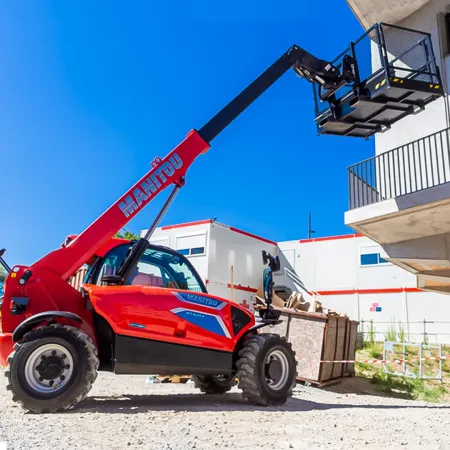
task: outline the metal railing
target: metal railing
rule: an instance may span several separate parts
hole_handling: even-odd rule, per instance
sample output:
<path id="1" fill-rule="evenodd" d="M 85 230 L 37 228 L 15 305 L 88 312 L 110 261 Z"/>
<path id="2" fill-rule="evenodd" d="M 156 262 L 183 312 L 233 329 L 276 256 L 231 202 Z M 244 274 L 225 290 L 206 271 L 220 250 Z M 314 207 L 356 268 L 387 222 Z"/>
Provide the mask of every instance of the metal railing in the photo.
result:
<path id="1" fill-rule="evenodd" d="M 443 378 L 443 348 L 442 344 L 431 344 L 403 342 L 399 343 L 390 341 L 384 341 L 383 360 L 387 362 L 382 364 L 383 372 L 391 375 L 422 379 L 423 380 L 438 380 L 442 382 Z M 423 359 L 427 357 L 439 357 L 438 361 L 434 360 L 434 364 L 425 366 Z M 396 359 L 398 362 L 393 363 Z"/>
<path id="2" fill-rule="evenodd" d="M 345 49 L 335 58 L 329 62 L 341 71 L 345 56 L 351 56 L 355 63 L 357 85 L 368 81 L 383 72 L 388 73 L 392 76 L 424 82 L 441 84 L 441 77 L 438 65 L 437 66 L 430 33 L 385 23 L 377 23 L 371 27 L 362 35 Z M 329 100 L 321 100 L 321 87 L 313 83 L 312 86 L 316 118 L 329 111 L 330 107 Z M 335 93 L 337 99 L 343 97 L 356 87 L 350 82 Z"/>
<path id="3" fill-rule="evenodd" d="M 386 200 L 395 198 L 450 182 L 450 127 L 438 132 L 396 148 L 348 167 L 349 187 L 349 210 Z"/>

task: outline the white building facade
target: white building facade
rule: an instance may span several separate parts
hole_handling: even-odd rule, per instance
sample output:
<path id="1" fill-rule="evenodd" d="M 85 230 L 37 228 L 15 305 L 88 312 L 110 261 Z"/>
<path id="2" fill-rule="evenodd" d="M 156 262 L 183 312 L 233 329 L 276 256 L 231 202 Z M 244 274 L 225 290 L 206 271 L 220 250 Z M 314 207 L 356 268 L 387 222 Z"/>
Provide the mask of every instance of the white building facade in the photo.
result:
<path id="1" fill-rule="evenodd" d="M 390 130 L 375 136 L 375 156 L 349 167 L 349 209 L 345 214 L 345 223 L 357 232 L 365 235 L 382 246 L 387 260 L 415 275 L 417 281 L 416 286 L 434 292 L 450 293 L 450 120 L 448 95 L 450 79 L 450 4 L 444 0 L 410 0 L 406 2 L 375 0 L 346 0 L 365 31 L 378 22 L 385 22 L 398 26 L 415 29 L 430 36 L 433 45 L 435 60 L 440 70 L 441 82 L 445 95 L 426 106 L 419 114 L 406 117 L 392 126 Z M 400 58 L 406 61 L 413 58 L 419 46 Z M 399 31 L 395 45 L 401 45 L 402 36 Z M 372 63 L 376 58 L 377 49 L 373 48 Z"/>
<path id="2" fill-rule="evenodd" d="M 415 275 L 385 260 L 383 248 L 371 239 L 359 234 L 348 235 L 282 242 L 278 243 L 280 249 L 308 291 L 327 308 L 348 314 L 351 319 L 360 322 L 360 331 L 365 331 L 365 339 L 369 339 L 371 326 L 374 340 L 383 341 L 394 333 L 397 340 L 405 340 L 409 342 L 450 343 L 450 303 L 447 295 L 418 289 Z"/>

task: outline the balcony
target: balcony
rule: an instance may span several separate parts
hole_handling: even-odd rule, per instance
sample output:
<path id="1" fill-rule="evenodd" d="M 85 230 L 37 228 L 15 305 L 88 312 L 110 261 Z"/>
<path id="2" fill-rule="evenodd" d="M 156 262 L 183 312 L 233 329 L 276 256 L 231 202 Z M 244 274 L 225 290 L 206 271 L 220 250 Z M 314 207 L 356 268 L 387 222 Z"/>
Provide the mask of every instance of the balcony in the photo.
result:
<path id="1" fill-rule="evenodd" d="M 442 292 L 450 292 L 450 129 L 448 128 L 348 167 L 349 186 L 349 209 L 345 214 L 345 223 L 356 231 L 365 235 L 382 245 L 386 253 L 383 257 L 411 272 L 417 274 L 419 287 Z"/>

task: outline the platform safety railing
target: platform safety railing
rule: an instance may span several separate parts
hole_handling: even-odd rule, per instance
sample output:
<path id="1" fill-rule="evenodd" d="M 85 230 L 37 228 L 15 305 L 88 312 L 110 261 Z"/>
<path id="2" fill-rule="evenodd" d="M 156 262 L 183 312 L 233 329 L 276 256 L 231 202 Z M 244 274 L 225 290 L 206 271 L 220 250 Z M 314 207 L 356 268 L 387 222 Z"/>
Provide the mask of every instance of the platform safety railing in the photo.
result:
<path id="1" fill-rule="evenodd" d="M 408 79 L 412 79 L 429 83 L 440 83 L 441 77 L 432 45 L 431 34 L 422 31 L 384 23 L 378 23 L 370 27 L 367 31 L 340 53 L 337 57 L 330 61 L 337 69 L 342 69 L 343 60 L 345 56 L 351 56 L 355 62 L 355 69 L 357 77 L 356 84 L 367 81 L 374 78 L 384 71 L 392 76 Z M 321 101 L 318 85 L 314 84 L 312 86 L 316 117 L 320 116 L 328 110 L 330 106 L 328 101 Z M 354 86 L 348 85 L 340 89 L 336 95 L 336 99 L 346 96 L 348 92 L 353 90 Z"/>
<path id="2" fill-rule="evenodd" d="M 385 200 L 395 198 L 450 182 L 450 127 L 434 133 L 348 167 L 349 199 L 349 210 L 354 209 Z"/>

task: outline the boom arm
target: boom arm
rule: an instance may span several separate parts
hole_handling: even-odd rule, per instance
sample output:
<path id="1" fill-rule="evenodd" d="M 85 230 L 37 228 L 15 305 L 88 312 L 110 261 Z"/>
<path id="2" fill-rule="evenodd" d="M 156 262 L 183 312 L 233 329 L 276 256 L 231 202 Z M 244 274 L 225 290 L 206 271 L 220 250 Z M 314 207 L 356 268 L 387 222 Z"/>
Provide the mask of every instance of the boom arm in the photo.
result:
<path id="1" fill-rule="evenodd" d="M 57 274 L 66 281 L 108 241 L 117 231 L 121 229 L 154 198 L 169 185 L 182 186 L 187 169 L 199 155 L 205 153 L 210 147 L 210 142 L 255 100 L 278 80 L 288 69 L 293 68 L 297 74 L 313 83 L 317 83 L 332 94 L 342 86 L 352 80 L 348 73 L 341 74 L 338 69 L 331 64 L 315 57 L 299 47 L 295 44 L 198 131 L 192 130 L 183 141 L 163 159 L 157 158 L 152 162 L 152 169 L 124 194 L 104 213 L 77 237 L 66 245 L 50 253 L 32 265 L 30 269 L 47 269 Z"/>

